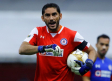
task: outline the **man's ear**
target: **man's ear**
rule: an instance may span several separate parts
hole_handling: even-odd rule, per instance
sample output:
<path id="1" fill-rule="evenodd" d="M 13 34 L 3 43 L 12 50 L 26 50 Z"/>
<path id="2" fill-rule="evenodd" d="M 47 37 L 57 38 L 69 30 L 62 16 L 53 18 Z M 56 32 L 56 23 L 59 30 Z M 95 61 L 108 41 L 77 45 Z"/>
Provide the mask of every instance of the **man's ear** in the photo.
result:
<path id="1" fill-rule="evenodd" d="M 60 13 L 60 21 L 62 18 L 62 13 Z"/>
<path id="2" fill-rule="evenodd" d="M 44 23 L 44 18 L 42 14 L 41 18 Z"/>

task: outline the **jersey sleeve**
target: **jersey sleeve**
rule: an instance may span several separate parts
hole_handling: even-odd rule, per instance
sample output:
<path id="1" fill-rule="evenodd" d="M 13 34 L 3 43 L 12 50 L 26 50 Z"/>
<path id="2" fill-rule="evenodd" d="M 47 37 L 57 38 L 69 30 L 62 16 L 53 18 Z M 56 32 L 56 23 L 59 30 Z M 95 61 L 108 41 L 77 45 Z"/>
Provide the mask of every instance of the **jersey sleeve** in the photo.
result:
<path id="1" fill-rule="evenodd" d="M 84 40 L 84 39 L 77 31 L 76 34 L 74 38 L 74 45 L 76 46 L 76 50 L 77 49 L 84 51 L 88 49 L 90 45 L 90 43 Z"/>
<path id="2" fill-rule="evenodd" d="M 37 40 L 38 32 L 37 28 L 34 28 L 30 33 L 24 40 L 24 41 L 28 42 L 32 45 L 36 45 L 37 44 Z"/>
<path id="3" fill-rule="evenodd" d="M 92 76 L 91 75 L 91 71 L 88 71 L 88 72 L 83 75 L 83 76 L 88 77 Z"/>

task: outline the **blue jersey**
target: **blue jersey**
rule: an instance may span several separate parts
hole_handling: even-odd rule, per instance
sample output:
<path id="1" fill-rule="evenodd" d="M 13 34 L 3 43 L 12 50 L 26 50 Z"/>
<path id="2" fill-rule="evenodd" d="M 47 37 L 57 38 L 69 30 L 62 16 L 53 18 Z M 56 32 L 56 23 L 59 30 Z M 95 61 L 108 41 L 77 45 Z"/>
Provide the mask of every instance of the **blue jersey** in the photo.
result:
<path id="1" fill-rule="evenodd" d="M 90 79 L 92 81 L 110 81 L 111 80 L 112 70 L 112 61 L 108 58 L 106 56 L 104 60 L 103 58 L 103 60 L 97 57 L 97 58 L 91 70 L 89 71 L 91 72 Z"/>

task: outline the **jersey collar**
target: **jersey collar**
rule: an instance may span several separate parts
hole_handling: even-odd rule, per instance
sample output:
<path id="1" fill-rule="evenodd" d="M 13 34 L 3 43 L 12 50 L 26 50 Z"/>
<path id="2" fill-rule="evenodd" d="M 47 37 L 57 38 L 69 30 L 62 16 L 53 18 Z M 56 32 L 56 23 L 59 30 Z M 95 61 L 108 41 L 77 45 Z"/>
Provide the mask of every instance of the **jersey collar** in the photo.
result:
<path id="1" fill-rule="evenodd" d="M 48 33 L 56 33 L 60 34 L 64 27 L 65 26 L 61 26 L 60 24 L 60 29 L 56 32 L 51 32 L 49 31 L 47 25 L 46 28 Z"/>

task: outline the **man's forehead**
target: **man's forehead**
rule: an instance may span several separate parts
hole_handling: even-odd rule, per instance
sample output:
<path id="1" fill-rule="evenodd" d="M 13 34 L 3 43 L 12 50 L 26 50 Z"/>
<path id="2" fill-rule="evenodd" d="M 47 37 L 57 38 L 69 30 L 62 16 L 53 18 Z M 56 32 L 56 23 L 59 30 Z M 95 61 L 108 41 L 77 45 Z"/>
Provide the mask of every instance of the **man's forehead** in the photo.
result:
<path id="1" fill-rule="evenodd" d="M 109 43 L 109 39 L 107 38 L 101 38 L 100 37 L 99 42 L 105 43 Z"/>
<path id="2" fill-rule="evenodd" d="M 45 11 L 45 15 L 47 12 L 49 14 L 53 13 L 57 13 L 57 9 L 52 7 L 51 8 L 47 8 Z"/>
<path id="3" fill-rule="evenodd" d="M 106 38 L 101 37 L 101 38 L 98 39 L 104 41 L 109 40 L 110 39 Z"/>

